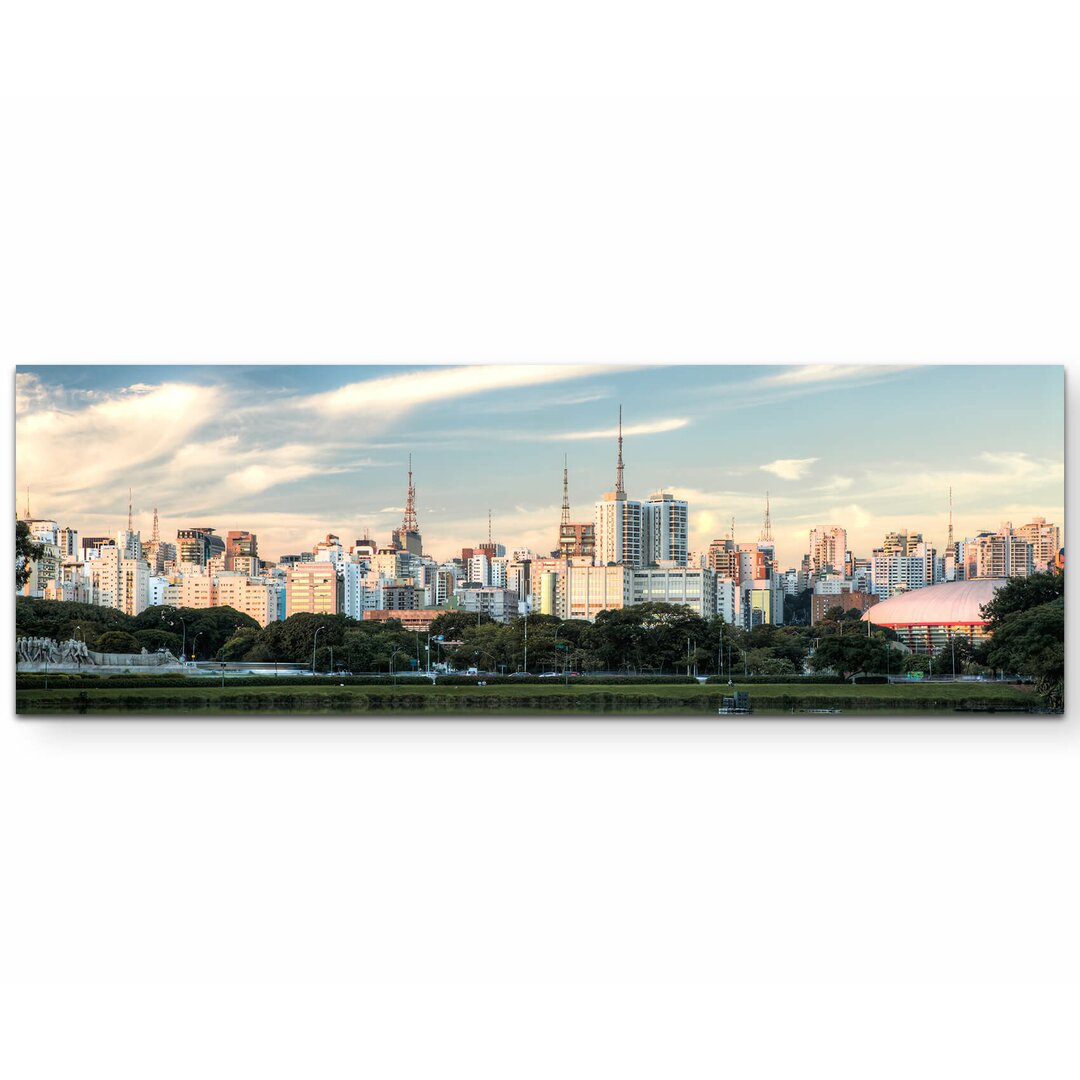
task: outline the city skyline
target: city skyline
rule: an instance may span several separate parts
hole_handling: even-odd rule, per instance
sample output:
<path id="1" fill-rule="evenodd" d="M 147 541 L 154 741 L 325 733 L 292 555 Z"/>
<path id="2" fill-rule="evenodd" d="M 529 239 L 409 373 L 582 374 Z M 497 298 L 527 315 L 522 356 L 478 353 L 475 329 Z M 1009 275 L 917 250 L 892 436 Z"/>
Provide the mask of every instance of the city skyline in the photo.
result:
<path id="1" fill-rule="evenodd" d="M 20 511 L 28 487 L 34 516 L 64 519 L 85 533 L 114 533 L 127 523 L 129 488 L 134 490 L 134 527 L 148 537 L 154 506 L 159 509 L 163 538 L 196 524 L 257 533 L 264 558 L 307 549 L 329 531 L 348 544 L 366 533 L 384 544 L 403 519 L 410 452 L 424 549 L 443 559 L 487 537 L 489 509 L 495 541 L 544 553 L 555 547 L 561 510 L 564 455 L 569 461 L 571 519 L 591 522 L 593 503 L 615 486 L 617 414 L 622 405 L 626 488 L 632 500 L 662 489 L 690 503 L 690 549 L 700 553 L 735 524 L 736 541 L 757 540 L 768 497 L 779 565 L 798 566 L 811 529 L 844 526 L 852 550 L 866 555 L 888 530 L 909 529 L 945 548 L 950 486 L 957 537 L 1040 516 L 1064 521 L 1064 369 L 1044 366 L 697 366 L 611 367 L 576 365 L 436 367 L 283 365 L 270 367 L 157 366 L 46 366 L 19 368 L 16 375 L 16 492 Z"/>

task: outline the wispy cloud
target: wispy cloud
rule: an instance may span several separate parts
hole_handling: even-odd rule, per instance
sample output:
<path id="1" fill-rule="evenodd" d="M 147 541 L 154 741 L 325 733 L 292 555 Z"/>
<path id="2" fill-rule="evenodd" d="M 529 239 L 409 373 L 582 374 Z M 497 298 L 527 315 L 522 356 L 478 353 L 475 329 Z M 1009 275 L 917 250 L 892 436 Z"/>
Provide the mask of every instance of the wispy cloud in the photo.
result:
<path id="1" fill-rule="evenodd" d="M 549 434 L 523 435 L 518 437 L 545 441 L 568 441 L 602 439 L 615 439 L 618 435 L 618 425 L 583 431 Z M 624 437 L 658 434 L 682 428 L 688 425 L 690 421 L 686 418 L 667 418 L 633 425 L 624 425 L 622 431 Z"/>
<path id="2" fill-rule="evenodd" d="M 591 365 L 494 365 L 480 366 L 433 368 L 359 381 L 322 393 L 297 399 L 296 408 L 301 411 L 314 411 L 330 417 L 363 417 L 370 420 L 389 415 L 396 416 L 425 404 L 582 378 L 612 370 Z"/>
<path id="3" fill-rule="evenodd" d="M 794 386 L 807 386 L 815 384 L 857 380 L 860 384 L 870 380 L 886 377 L 909 369 L 910 365 L 852 365 L 818 364 L 790 368 L 773 375 L 764 376 L 758 380 L 758 385 L 779 387 Z"/>
<path id="4" fill-rule="evenodd" d="M 760 466 L 761 470 L 771 473 L 783 479 L 790 480 L 799 480 L 813 464 L 819 460 L 816 456 L 802 459 L 778 459 L 765 465 Z"/>

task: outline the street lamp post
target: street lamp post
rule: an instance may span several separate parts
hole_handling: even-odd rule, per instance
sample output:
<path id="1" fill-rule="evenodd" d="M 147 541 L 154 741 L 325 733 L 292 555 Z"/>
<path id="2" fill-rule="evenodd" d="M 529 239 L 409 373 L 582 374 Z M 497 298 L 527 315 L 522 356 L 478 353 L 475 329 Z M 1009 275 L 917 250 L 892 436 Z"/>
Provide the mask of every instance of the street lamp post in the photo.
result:
<path id="1" fill-rule="evenodd" d="M 78 636 L 81 631 L 81 625 L 75 625 L 74 632 L 76 636 L 76 640 L 80 640 Z M 81 654 L 76 656 L 77 668 L 81 672 Z M 82 640 L 85 644 L 85 635 Z"/>
<path id="2" fill-rule="evenodd" d="M 397 683 L 396 671 L 394 667 L 394 658 L 404 650 L 398 649 L 394 649 L 390 658 L 390 671 L 395 687 Z"/>
<path id="3" fill-rule="evenodd" d="M 313 641 L 312 664 L 312 674 L 315 675 L 315 663 L 316 649 L 318 633 L 325 629 L 325 626 L 321 626 L 316 629 Z"/>
<path id="4" fill-rule="evenodd" d="M 196 654 L 196 649 L 198 637 L 202 635 L 205 632 L 201 630 L 194 635 L 193 642 L 193 650 L 191 656 L 193 663 L 195 660 Z M 185 635 L 185 641 L 186 639 L 186 633 Z"/>

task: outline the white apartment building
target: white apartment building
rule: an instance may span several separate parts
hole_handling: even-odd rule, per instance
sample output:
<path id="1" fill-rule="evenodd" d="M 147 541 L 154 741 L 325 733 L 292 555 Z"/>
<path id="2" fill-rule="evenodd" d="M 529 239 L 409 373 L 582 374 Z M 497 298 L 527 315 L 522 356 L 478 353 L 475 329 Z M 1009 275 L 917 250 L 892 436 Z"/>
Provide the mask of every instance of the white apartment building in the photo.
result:
<path id="1" fill-rule="evenodd" d="M 651 568 L 637 569 L 632 572 L 632 604 L 661 602 L 686 606 L 706 620 L 716 615 L 716 573 L 707 569 L 682 567 L 678 568 Z"/>
<path id="2" fill-rule="evenodd" d="M 457 593 L 463 610 L 468 613 L 486 615 L 499 622 L 507 622 L 518 613 L 518 595 L 511 590 L 492 586 L 464 588 Z"/>
<path id="3" fill-rule="evenodd" d="M 1031 522 L 1016 529 L 1015 535 L 1029 544 L 1032 550 L 1032 564 L 1033 572 L 1044 572 L 1053 568 L 1057 554 L 1061 547 L 1060 532 L 1058 526 L 1046 522 L 1045 518 L 1035 517 Z"/>
<path id="4" fill-rule="evenodd" d="M 314 562 L 329 562 L 336 566 L 341 566 L 345 561 L 345 552 L 339 537 L 329 533 L 325 539 L 316 543 L 313 549 Z"/>
<path id="5" fill-rule="evenodd" d="M 508 568 L 509 560 L 504 556 L 498 556 L 490 560 L 488 573 L 489 577 L 488 584 L 494 587 L 501 588 L 508 588 Z"/>
<path id="6" fill-rule="evenodd" d="M 736 624 L 740 603 L 740 592 L 737 584 L 733 578 L 717 576 L 715 582 L 716 612 L 727 624 L 732 625 Z"/>
<path id="7" fill-rule="evenodd" d="M 595 538 L 594 561 L 597 566 L 605 566 L 612 563 L 636 567 L 643 566 L 643 514 L 642 505 L 639 501 L 627 499 L 623 492 L 609 492 L 594 504 L 594 520 Z"/>
<path id="8" fill-rule="evenodd" d="M 488 586 L 492 584 L 491 577 L 490 562 L 486 554 L 476 553 L 469 558 L 466 565 L 466 581 L 483 586 Z"/>
<path id="9" fill-rule="evenodd" d="M 262 627 L 278 619 L 278 589 L 273 583 L 264 580 L 252 579 L 239 572 L 224 572 L 215 579 L 212 606 L 227 606 L 254 619 Z"/>
<path id="10" fill-rule="evenodd" d="M 669 563 L 680 566 L 686 566 L 688 562 L 688 503 L 664 492 L 655 492 L 642 506 L 642 565 Z"/>
<path id="11" fill-rule="evenodd" d="M 208 573 L 189 572 L 182 575 L 179 591 L 181 607 L 190 608 L 208 608 L 214 606 L 214 577 Z"/>
<path id="12" fill-rule="evenodd" d="M 163 606 L 166 602 L 166 590 L 170 583 L 170 579 L 164 576 L 157 576 L 151 575 L 148 580 L 148 606 L 152 607 Z"/>
<path id="13" fill-rule="evenodd" d="M 364 611 L 379 609 L 381 602 L 378 575 L 364 562 L 346 562 L 343 567 L 343 580 L 344 590 L 343 613 L 354 619 L 362 620 Z"/>
<path id="14" fill-rule="evenodd" d="M 564 618 L 593 621 L 602 610 L 620 609 L 633 604 L 633 567 L 626 565 L 588 565 L 587 559 L 565 561 L 564 573 L 558 577 L 557 587 L 561 585 L 557 614 Z"/>

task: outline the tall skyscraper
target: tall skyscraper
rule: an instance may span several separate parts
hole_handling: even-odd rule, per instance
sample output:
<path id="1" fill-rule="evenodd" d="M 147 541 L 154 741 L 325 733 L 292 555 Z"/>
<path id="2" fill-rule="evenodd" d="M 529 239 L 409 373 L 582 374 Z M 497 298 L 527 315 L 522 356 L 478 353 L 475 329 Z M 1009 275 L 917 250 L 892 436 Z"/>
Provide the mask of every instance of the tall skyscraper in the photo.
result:
<path id="1" fill-rule="evenodd" d="M 686 566 L 688 558 L 688 503 L 665 492 L 657 492 L 652 494 L 642 507 L 642 555 L 643 565 L 665 562 L 672 562 L 679 566 Z"/>
<path id="2" fill-rule="evenodd" d="M 594 505 L 595 550 L 593 559 L 597 565 L 606 565 L 610 563 L 622 563 L 634 567 L 640 567 L 643 563 L 642 540 L 642 503 L 627 499 L 624 484 L 624 468 L 622 450 L 622 410 L 619 406 L 618 447 L 615 490 L 606 493 Z"/>

